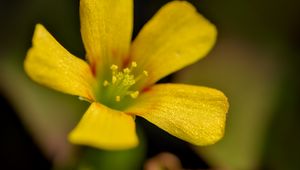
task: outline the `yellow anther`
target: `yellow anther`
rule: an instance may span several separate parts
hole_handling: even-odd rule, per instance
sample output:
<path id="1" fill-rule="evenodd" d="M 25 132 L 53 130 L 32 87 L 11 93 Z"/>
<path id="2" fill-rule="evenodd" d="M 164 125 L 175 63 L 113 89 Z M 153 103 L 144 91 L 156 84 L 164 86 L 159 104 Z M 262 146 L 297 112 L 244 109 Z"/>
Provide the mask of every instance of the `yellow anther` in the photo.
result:
<path id="1" fill-rule="evenodd" d="M 103 83 L 104 88 L 105 87 L 109 85 L 110 84 L 106 79 Z"/>
<path id="2" fill-rule="evenodd" d="M 149 76 L 148 72 L 144 70 L 143 73 L 144 75 L 148 77 Z"/>
<path id="3" fill-rule="evenodd" d="M 139 91 L 135 91 L 135 92 L 130 93 L 130 96 L 134 99 L 138 97 L 139 93 Z"/>
<path id="4" fill-rule="evenodd" d="M 125 68 L 124 70 L 123 68 L 123 72 L 126 74 L 129 74 L 130 73 L 130 69 L 129 68 Z"/>
<path id="5" fill-rule="evenodd" d="M 116 96 L 115 100 L 118 102 L 120 102 L 121 99 L 120 96 Z"/>
<path id="6" fill-rule="evenodd" d="M 134 84 L 135 84 L 136 81 L 134 80 L 134 76 L 129 74 L 125 74 L 127 75 L 124 75 L 122 83 L 124 86 L 130 86 Z"/>
<path id="7" fill-rule="evenodd" d="M 115 84 L 117 80 L 117 77 L 116 76 L 112 76 L 112 84 Z"/>
<path id="8" fill-rule="evenodd" d="M 103 81 L 103 85 L 105 89 L 104 92 L 107 91 L 108 95 L 106 95 L 103 99 L 103 101 L 107 100 L 115 102 L 120 102 L 121 104 L 121 99 L 123 102 L 123 98 L 127 100 L 127 99 L 131 100 L 128 98 L 134 99 L 138 97 L 139 95 L 139 91 L 134 91 L 136 90 L 134 84 L 139 83 L 137 82 L 147 78 L 148 74 L 148 72 L 144 70 L 136 75 L 134 74 L 136 73 L 134 69 L 137 67 L 137 63 L 134 61 L 132 62 L 131 62 L 129 66 L 125 68 L 120 67 L 116 66 L 118 65 L 112 64 L 110 68 L 111 70 L 111 80 L 105 80 Z"/>
<path id="9" fill-rule="evenodd" d="M 109 68 L 112 68 L 110 69 L 114 71 L 118 69 L 118 66 L 114 64 Z"/>
<path id="10" fill-rule="evenodd" d="M 131 64 L 131 67 L 135 68 L 136 66 L 137 68 L 137 64 L 134 60 Z"/>

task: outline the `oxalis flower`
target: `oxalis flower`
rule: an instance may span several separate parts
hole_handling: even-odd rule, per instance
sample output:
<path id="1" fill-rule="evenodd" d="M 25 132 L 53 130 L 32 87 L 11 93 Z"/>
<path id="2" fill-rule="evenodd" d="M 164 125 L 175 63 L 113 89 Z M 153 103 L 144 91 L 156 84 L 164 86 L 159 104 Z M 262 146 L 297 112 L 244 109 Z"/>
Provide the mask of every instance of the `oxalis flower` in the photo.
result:
<path id="1" fill-rule="evenodd" d="M 91 146 L 103 149 L 124 149 L 138 146 L 138 140 L 135 129 L 135 116 L 141 116 L 174 136 L 196 145 L 206 145 L 215 143 L 223 136 L 228 104 L 227 99 L 222 92 L 211 88 L 180 84 L 160 84 L 154 85 L 158 80 L 204 57 L 212 47 L 216 38 L 216 30 L 214 26 L 196 11 L 192 5 L 183 1 L 174 1 L 170 2 L 160 9 L 154 16 L 143 28 L 131 44 L 131 37 L 133 26 L 133 0 L 80 0 L 80 9 L 81 32 L 86 54 L 87 62 L 74 56 L 60 45 L 42 25 L 37 24 L 33 38 L 33 46 L 28 52 L 25 62 L 25 69 L 27 73 L 33 80 L 56 90 L 76 96 L 91 103 L 88 109 L 76 127 L 69 133 L 69 139 L 72 143 Z"/>

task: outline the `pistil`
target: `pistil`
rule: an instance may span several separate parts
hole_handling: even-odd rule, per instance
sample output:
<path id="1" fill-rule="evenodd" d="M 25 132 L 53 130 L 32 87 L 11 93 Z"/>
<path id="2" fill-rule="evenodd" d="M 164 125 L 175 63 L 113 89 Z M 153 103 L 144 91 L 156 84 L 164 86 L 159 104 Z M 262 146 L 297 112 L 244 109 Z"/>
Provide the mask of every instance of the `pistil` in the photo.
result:
<path id="1" fill-rule="evenodd" d="M 137 75 L 134 75 L 134 69 L 138 66 L 136 62 L 132 62 L 130 66 L 123 69 L 120 69 L 117 65 L 113 64 L 110 68 L 111 72 L 111 79 L 109 80 L 105 80 L 101 83 L 103 87 L 102 94 L 100 94 L 100 102 L 107 105 L 113 106 L 117 104 L 127 103 L 128 101 L 132 99 L 136 99 L 139 95 L 140 92 L 136 89 L 134 89 L 134 85 L 139 81 L 143 80 L 148 77 L 148 72 L 144 70 L 143 71 L 143 72 Z"/>

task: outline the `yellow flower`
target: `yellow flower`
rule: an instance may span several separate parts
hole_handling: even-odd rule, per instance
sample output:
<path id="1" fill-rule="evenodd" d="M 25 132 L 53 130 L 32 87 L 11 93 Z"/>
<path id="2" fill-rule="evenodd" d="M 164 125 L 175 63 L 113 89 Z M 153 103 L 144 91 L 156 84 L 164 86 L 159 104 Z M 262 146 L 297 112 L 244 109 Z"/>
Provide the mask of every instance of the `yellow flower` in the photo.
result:
<path id="1" fill-rule="evenodd" d="M 195 62 L 206 55 L 212 47 L 216 38 L 216 30 L 214 26 L 196 11 L 192 5 L 183 1 L 173 1 L 162 7 L 154 17 L 146 24 L 131 44 L 131 37 L 133 26 L 133 0 L 80 0 L 81 33 L 86 52 L 87 62 L 77 58 L 61 46 L 42 25 L 37 24 L 33 38 L 33 46 L 28 52 L 25 62 L 25 70 L 30 77 L 39 83 L 62 92 L 78 96 L 82 99 L 90 102 L 91 104 L 79 123 L 69 135 L 69 139 L 72 143 L 86 145 L 104 149 L 124 149 L 134 147 L 138 144 L 134 119 L 136 115 L 142 117 L 175 136 L 196 145 L 206 145 L 214 143 L 223 137 L 228 104 L 227 99 L 222 92 L 210 88 L 179 84 L 162 84 L 154 85 L 159 79 Z"/>

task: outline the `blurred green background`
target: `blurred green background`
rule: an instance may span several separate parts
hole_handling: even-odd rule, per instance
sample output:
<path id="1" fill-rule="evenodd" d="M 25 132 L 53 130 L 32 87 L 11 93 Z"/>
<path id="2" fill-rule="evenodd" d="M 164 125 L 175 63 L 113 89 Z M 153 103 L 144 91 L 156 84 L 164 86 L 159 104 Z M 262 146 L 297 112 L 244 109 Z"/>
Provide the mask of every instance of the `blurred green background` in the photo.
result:
<path id="1" fill-rule="evenodd" d="M 138 148 L 126 151 L 108 152 L 87 148 L 81 149 L 68 143 L 66 136 L 87 108 L 88 104 L 79 100 L 75 97 L 62 94 L 40 86 L 30 81 L 23 71 L 23 61 L 27 51 L 31 44 L 31 39 L 35 23 L 42 23 L 63 46 L 77 56 L 84 58 L 84 52 L 79 29 L 79 0 L 74 1 L 68 0 L 0 0 L 0 72 L 1 118 L 0 169 L 73 169 L 75 165 L 81 169 L 142 169 L 149 159 L 162 152 L 171 152 L 179 158 L 184 168 L 197 169 L 217 169 L 250 170 L 262 169 L 279 170 L 294 170 L 300 169 L 300 106 L 299 46 L 300 40 L 300 1 L 294 0 L 229 0 L 225 1 L 209 0 L 194 0 L 188 1 L 194 4 L 203 15 L 216 25 L 219 34 L 216 45 L 206 58 L 166 78 L 162 82 L 178 82 L 213 87 L 221 90 L 229 97 L 230 107 L 227 119 L 226 133 L 224 138 L 216 144 L 208 147 L 198 147 L 192 146 L 171 136 L 142 119 L 137 119 L 139 136 L 143 142 Z M 167 0 L 135 0 L 135 15 L 134 36 L 141 28 Z"/>

